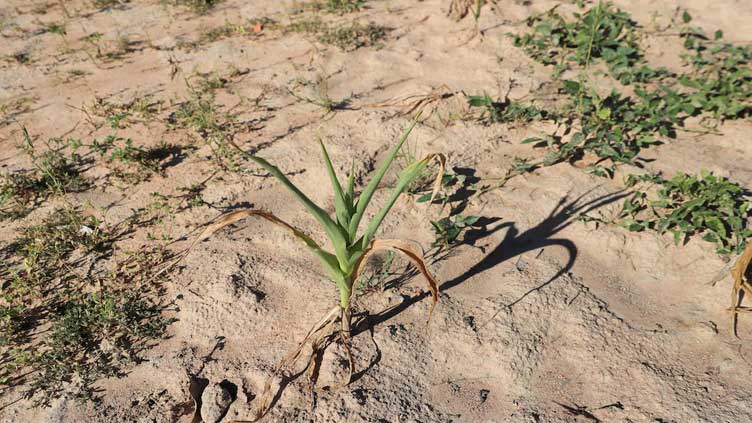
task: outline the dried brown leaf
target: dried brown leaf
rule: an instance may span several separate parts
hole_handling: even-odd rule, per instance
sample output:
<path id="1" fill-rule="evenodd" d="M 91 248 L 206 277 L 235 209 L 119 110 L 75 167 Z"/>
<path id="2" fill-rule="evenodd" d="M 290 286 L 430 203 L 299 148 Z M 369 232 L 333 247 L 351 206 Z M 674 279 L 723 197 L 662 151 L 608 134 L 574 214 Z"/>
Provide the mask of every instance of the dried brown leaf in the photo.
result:
<path id="1" fill-rule="evenodd" d="M 397 252 L 406 256 L 410 261 L 421 273 L 428 283 L 433 300 L 429 314 L 428 320 L 430 321 L 434 308 L 438 301 L 438 284 L 436 280 L 427 268 L 422 254 L 405 241 L 397 239 L 383 239 L 381 240 L 374 240 L 358 262 L 356 263 L 353 280 L 357 280 L 365 265 L 371 256 L 378 251 L 389 250 Z"/>
<path id="2" fill-rule="evenodd" d="M 443 176 L 445 172 L 446 164 L 446 155 L 439 153 L 433 153 L 426 156 L 423 160 L 426 161 L 434 161 L 438 162 L 439 166 L 439 170 L 436 177 L 433 185 L 432 192 L 429 204 L 433 203 L 436 195 L 440 189 Z"/>
<path id="3" fill-rule="evenodd" d="M 745 294 L 752 297 L 752 289 L 749 285 L 745 275 L 752 262 L 752 241 L 750 241 L 743 252 L 739 257 L 731 270 L 731 275 L 734 281 L 734 285 L 732 291 L 731 306 L 730 310 L 732 313 L 732 328 L 734 335 L 738 337 L 737 331 L 738 313 L 749 311 L 741 307 L 741 302 Z"/>

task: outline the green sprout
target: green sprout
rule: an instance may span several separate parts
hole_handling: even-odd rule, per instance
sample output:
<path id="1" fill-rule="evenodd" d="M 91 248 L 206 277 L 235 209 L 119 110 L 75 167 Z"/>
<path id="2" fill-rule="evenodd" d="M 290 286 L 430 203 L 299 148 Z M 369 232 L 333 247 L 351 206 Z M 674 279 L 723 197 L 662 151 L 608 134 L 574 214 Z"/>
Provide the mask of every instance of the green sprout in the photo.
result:
<path id="1" fill-rule="evenodd" d="M 322 227 L 333 247 L 333 252 L 327 251 L 302 231 L 283 221 L 270 212 L 254 209 L 238 210 L 225 215 L 206 227 L 196 242 L 203 240 L 222 228 L 250 216 L 261 217 L 288 230 L 306 246 L 320 261 L 328 275 L 339 291 L 339 304 L 311 329 L 297 350 L 291 354 L 277 367 L 277 373 L 294 364 L 305 344 L 310 340 L 315 354 L 320 351 L 323 340 L 331 335 L 322 331 L 338 320 L 342 323 L 339 337 L 349 354 L 352 300 L 354 285 L 368 260 L 376 252 L 386 250 L 404 254 L 421 273 L 428 282 L 433 301 L 432 310 L 438 299 L 438 284 L 427 269 L 421 253 L 404 240 L 388 239 L 380 240 L 374 239 L 377 230 L 397 200 L 410 184 L 424 172 L 431 162 L 436 161 L 442 166 L 433 190 L 440 184 L 445 161 L 442 154 L 431 154 L 407 166 L 402 170 L 390 196 L 382 207 L 366 225 L 363 232 L 359 232 L 362 220 L 376 190 L 417 122 L 417 119 L 404 133 L 374 176 L 358 196 L 355 192 L 355 175 L 352 169 L 345 186 L 340 183 L 323 142 L 319 141 L 333 190 L 336 216 L 331 216 L 314 202 L 287 178 L 284 173 L 264 159 L 247 153 L 235 146 L 242 154 L 262 167 L 285 186 Z M 266 413 L 270 401 L 262 400 L 260 415 Z M 262 398 L 273 398 L 269 386 Z M 347 380 L 348 384 L 354 367 L 350 356 L 350 376 Z"/>

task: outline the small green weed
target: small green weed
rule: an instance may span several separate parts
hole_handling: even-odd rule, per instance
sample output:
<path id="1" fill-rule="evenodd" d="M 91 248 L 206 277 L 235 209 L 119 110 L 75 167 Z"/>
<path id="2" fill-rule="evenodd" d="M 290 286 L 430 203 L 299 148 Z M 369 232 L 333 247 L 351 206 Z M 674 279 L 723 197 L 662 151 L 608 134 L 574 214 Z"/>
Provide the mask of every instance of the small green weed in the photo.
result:
<path id="1" fill-rule="evenodd" d="M 395 264 L 395 260 L 397 256 L 394 251 L 388 251 L 382 256 L 374 256 L 371 263 L 370 269 L 370 273 L 365 272 L 361 275 L 356 283 L 356 290 L 359 294 L 371 289 L 379 288 L 383 291 L 386 287 L 386 281 L 395 275 L 393 268 Z"/>
<path id="2" fill-rule="evenodd" d="M 325 112 L 325 117 L 338 110 L 346 109 L 350 99 L 345 99 L 338 101 L 331 98 L 329 94 L 329 76 L 318 74 L 314 81 L 301 78 L 296 79 L 292 82 L 291 87 L 287 88 L 288 94 L 301 101 L 321 107 Z M 303 94 L 298 92 L 305 89 L 309 93 Z"/>
<path id="3" fill-rule="evenodd" d="M 101 141 L 95 140 L 90 144 L 85 144 L 79 140 L 70 140 L 69 145 L 75 153 L 83 148 L 87 148 L 89 152 L 105 159 L 112 176 L 131 184 L 136 184 L 148 180 L 155 174 L 163 174 L 164 170 L 170 163 L 178 161 L 183 155 L 183 147 L 163 142 L 153 147 L 143 148 L 135 145 L 132 139 L 126 139 L 110 134 Z"/>
<path id="4" fill-rule="evenodd" d="M 540 109 L 533 105 L 528 105 L 506 99 L 503 101 L 495 101 L 487 94 L 483 95 L 468 96 L 468 104 L 470 107 L 483 108 L 483 113 L 480 118 L 486 120 L 490 123 L 497 123 L 501 122 L 506 123 L 512 122 L 527 123 L 539 119 L 550 119 L 549 112 Z"/>
<path id="5" fill-rule="evenodd" d="M 102 98 L 97 98 L 91 106 L 86 108 L 86 111 L 95 116 L 103 118 L 108 126 L 113 129 L 120 129 L 128 127 L 134 123 L 147 123 L 153 120 L 162 110 L 162 101 L 154 99 L 149 95 L 140 97 L 138 96 L 126 103 L 119 104 L 108 101 Z M 95 122 L 91 123 L 98 128 L 102 124 Z"/>
<path id="6" fill-rule="evenodd" d="M 345 51 L 351 51 L 360 48 L 374 46 L 386 38 L 387 31 L 385 27 L 371 23 L 365 25 L 355 22 L 354 23 L 342 25 L 331 28 L 327 31 L 319 36 L 319 41 L 326 44 L 331 44 L 336 46 Z"/>
<path id="7" fill-rule="evenodd" d="M 334 26 L 329 25 L 317 18 L 297 21 L 287 26 L 287 30 L 297 32 L 316 35 L 318 40 L 322 43 L 336 46 L 345 51 L 352 51 L 360 48 L 374 46 L 386 38 L 387 32 L 387 28 L 373 23 L 363 24 L 356 22 Z"/>
<path id="8" fill-rule="evenodd" d="M 67 34 L 66 29 L 64 24 L 54 23 L 50 23 L 45 27 L 44 31 L 48 33 L 52 33 L 57 34 L 63 36 Z"/>
<path id="9" fill-rule="evenodd" d="M 431 222 L 436 237 L 431 247 L 442 249 L 448 249 L 456 243 L 462 233 L 476 224 L 480 218 L 479 216 L 469 216 L 455 215 L 441 218 L 440 220 Z"/>
<path id="10" fill-rule="evenodd" d="M 33 165 L 33 169 L 23 169 L 8 173 L 0 176 L 0 219 L 16 219 L 26 216 L 32 209 L 56 194 L 62 194 L 66 192 L 79 192 L 89 187 L 90 183 L 80 174 L 85 163 L 82 157 L 74 153 L 67 155 L 62 152 L 65 141 L 59 138 L 52 138 L 47 143 L 45 152 L 39 153 L 35 147 L 28 133 L 24 127 L 25 142 L 22 149 Z"/>
<path id="11" fill-rule="evenodd" d="M 260 36 L 265 29 L 272 29 L 279 26 L 273 19 L 266 17 L 262 17 L 249 20 L 244 23 L 237 23 L 227 22 L 221 26 L 209 30 L 201 34 L 198 41 L 193 43 L 189 43 L 188 46 L 194 48 L 204 44 L 214 42 L 218 40 L 235 36 Z"/>
<path id="12" fill-rule="evenodd" d="M 330 13 L 341 15 L 354 12 L 360 11 L 366 3 L 366 0 L 316 0 L 316 1 L 304 3 L 297 9 L 300 11 L 323 11 Z"/>
<path id="13" fill-rule="evenodd" d="M 179 6 L 184 7 L 189 9 L 195 13 L 200 14 L 206 13 L 222 1 L 223 0 L 162 0 L 162 3 L 174 6 Z"/>
<path id="14" fill-rule="evenodd" d="M 0 127 L 5 126 L 15 121 L 15 119 L 18 115 L 29 112 L 36 99 L 32 97 L 23 96 L 14 99 L 8 100 L 0 105 Z"/>
<path id="15" fill-rule="evenodd" d="M 571 63 L 586 67 L 595 59 L 602 60 L 608 67 L 613 77 L 624 84 L 636 82 L 645 82 L 670 74 L 665 68 L 653 69 L 645 62 L 642 50 L 638 43 L 639 36 L 636 31 L 636 24 L 627 13 L 613 7 L 611 3 L 599 1 L 597 5 L 582 14 L 575 13 L 572 20 L 567 19 L 558 13 L 555 7 L 543 14 L 527 18 L 527 24 L 534 32 L 522 35 L 513 35 L 515 45 L 522 48 L 532 57 L 543 64 L 556 66 L 556 78 L 569 67 Z"/>
<path id="16" fill-rule="evenodd" d="M 720 255 L 738 254 L 744 249 L 747 239 L 752 237 L 752 229 L 749 224 L 752 203 L 749 194 L 739 185 L 704 170 L 700 175 L 679 174 L 666 181 L 653 176 L 629 176 L 628 186 L 643 182 L 658 185 L 657 198 L 649 199 L 649 194 L 644 191 L 638 191 L 625 201 L 619 219 L 619 224 L 633 231 L 654 230 L 660 233 L 671 232 L 677 244 L 696 234 L 703 234 L 703 239 L 716 245 L 716 250 Z"/>
<path id="17" fill-rule="evenodd" d="M 127 226 L 111 228 L 92 216 L 86 216 L 78 208 L 55 210 L 38 225 L 26 227 L 14 241 L 0 250 L 2 261 L 0 275 L 4 281 L 0 311 L 0 354 L 5 358 L 0 365 L 0 383 L 25 388 L 25 395 L 37 405 L 46 405 L 53 399 L 70 393 L 77 398 L 92 398 L 96 392 L 91 385 L 101 377 L 120 376 L 126 367 L 139 360 L 139 353 L 149 346 L 150 341 L 160 338 L 171 320 L 162 316 L 163 306 L 158 302 L 162 291 L 159 287 L 171 265 L 171 255 L 162 248 L 142 248 L 110 266 L 97 264 L 113 255 L 115 241 L 130 230 Z"/>
<path id="18" fill-rule="evenodd" d="M 122 4 L 121 0 L 93 0 L 93 5 L 97 8 L 101 9 L 105 9 L 114 7 L 118 6 Z"/>
<path id="19" fill-rule="evenodd" d="M 203 90 L 191 89 L 191 96 L 179 105 L 178 109 L 170 116 L 169 121 L 174 126 L 187 128 L 192 130 L 196 136 L 209 146 L 213 152 L 212 156 L 216 163 L 223 169 L 234 172 L 242 171 L 242 158 L 230 144 L 236 124 L 234 116 L 223 111 L 215 101 L 215 96 L 212 89 L 208 89 L 205 85 Z"/>
<path id="20" fill-rule="evenodd" d="M 476 22 L 479 20 L 481 14 L 481 10 L 484 5 L 488 3 L 496 3 L 498 0 L 451 0 L 447 15 L 455 21 L 459 21 L 470 13 Z"/>
<path id="21" fill-rule="evenodd" d="M 84 50 L 94 62 L 98 59 L 107 62 L 119 60 L 128 54 L 136 51 L 136 47 L 142 42 L 132 40 L 124 34 L 118 34 L 115 39 L 105 39 L 104 34 L 100 32 L 93 32 L 82 38 L 85 44 L 94 51 L 93 55 L 88 49 Z"/>

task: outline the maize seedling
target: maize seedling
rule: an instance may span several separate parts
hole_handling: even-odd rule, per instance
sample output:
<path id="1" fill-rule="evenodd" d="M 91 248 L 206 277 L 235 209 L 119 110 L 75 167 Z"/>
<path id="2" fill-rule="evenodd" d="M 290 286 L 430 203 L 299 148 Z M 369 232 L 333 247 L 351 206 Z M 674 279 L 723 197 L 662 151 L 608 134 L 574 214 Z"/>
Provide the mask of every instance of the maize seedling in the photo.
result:
<path id="1" fill-rule="evenodd" d="M 402 169 L 396 184 L 384 205 L 365 226 L 364 231 L 359 236 L 358 231 L 367 208 L 380 183 L 417 122 L 416 118 L 361 193 L 356 196 L 354 168 L 350 173 L 345 186 L 340 183 L 323 142 L 319 141 L 334 194 L 335 216 L 331 216 L 316 204 L 297 187 L 276 167 L 264 159 L 248 153 L 235 146 L 242 154 L 262 167 L 281 182 L 319 223 L 332 244 L 333 252 L 327 251 L 302 231 L 283 221 L 270 212 L 254 209 L 245 209 L 232 212 L 221 217 L 205 228 L 196 241 L 204 240 L 220 229 L 250 216 L 260 217 L 289 231 L 298 239 L 318 258 L 339 292 L 339 304 L 312 328 L 297 348 L 279 363 L 272 377 L 280 376 L 298 361 L 306 344 L 310 343 L 313 351 L 308 363 L 310 384 L 314 385 L 317 371 L 314 360 L 337 334 L 349 357 L 349 372 L 345 384 L 350 382 L 354 368 L 350 347 L 351 323 L 351 306 L 355 283 L 369 258 L 376 252 L 390 250 L 405 255 L 427 280 L 433 301 L 431 311 L 438 300 L 438 284 L 426 267 L 422 254 L 405 241 L 394 239 L 374 239 L 377 230 L 397 200 L 414 179 L 420 176 L 433 161 L 439 162 L 440 168 L 435 182 L 431 201 L 439 188 L 445 165 L 445 157 L 440 154 L 430 154 Z M 269 379 L 261 397 L 257 418 L 262 417 L 270 407 L 273 396 L 271 392 L 272 378 Z M 332 328 L 338 320 L 342 326 L 337 333 Z"/>

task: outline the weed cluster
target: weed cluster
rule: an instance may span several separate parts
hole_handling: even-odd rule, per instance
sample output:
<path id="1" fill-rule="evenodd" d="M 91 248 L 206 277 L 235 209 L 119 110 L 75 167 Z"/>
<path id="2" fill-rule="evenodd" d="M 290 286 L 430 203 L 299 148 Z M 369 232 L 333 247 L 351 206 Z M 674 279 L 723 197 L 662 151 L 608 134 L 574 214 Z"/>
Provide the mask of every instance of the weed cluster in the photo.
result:
<path id="1" fill-rule="evenodd" d="M 260 36 L 265 29 L 273 29 L 279 26 L 273 19 L 266 17 L 262 17 L 248 20 L 243 23 L 238 23 L 226 22 L 222 25 L 203 32 L 197 41 L 181 43 L 181 46 L 189 49 L 194 49 L 202 45 L 223 39 L 236 36 L 244 36 L 256 37 Z"/>
<path id="2" fill-rule="evenodd" d="M 191 129 L 199 139 L 211 147 L 213 160 L 223 169 L 236 172 L 241 170 L 242 158 L 230 144 L 233 137 L 233 130 L 235 126 L 235 117 L 221 110 L 221 106 L 215 103 L 214 86 L 209 85 L 198 89 L 191 89 L 191 95 L 186 101 L 180 104 L 178 108 L 169 118 L 169 122 L 174 125 Z"/>
<path id="3" fill-rule="evenodd" d="M 34 101 L 33 97 L 19 97 L 0 104 L 0 127 L 10 124 L 14 119 L 17 116 L 23 113 L 29 112 Z"/>
<path id="4" fill-rule="evenodd" d="M 16 219 L 24 217 L 34 208 L 55 194 L 61 194 L 67 192 L 77 192 L 85 189 L 91 184 L 81 174 L 85 161 L 77 154 L 64 155 L 63 150 L 65 141 L 59 137 L 48 140 L 44 153 L 38 153 L 29 135 L 24 128 L 25 142 L 22 149 L 33 165 L 33 169 L 23 169 L 8 173 L 0 176 L 0 219 Z"/>
<path id="5" fill-rule="evenodd" d="M 120 104 L 115 104 L 98 97 L 91 107 L 87 107 L 87 112 L 104 119 L 109 127 L 113 129 L 121 129 L 127 127 L 136 122 L 148 122 L 155 118 L 162 110 L 162 102 L 158 100 L 154 100 L 150 96 L 136 97 L 128 103 Z M 99 127 L 100 124 L 93 123 L 95 127 Z"/>
<path id="6" fill-rule="evenodd" d="M 305 19 L 293 23 L 287 26 L 287 30 L 294 32 L 316 35 L 319 42 L 336 46 L 345 51 L 352 51 L 360 48 L 374 46 L 386 38 L 387 32 L 387 28 L 373 23 L 363 24 L 356 22 L 338 25 L 330 25 L 317 18 Z"/>
<path id="7" fill-rule="evenodd" d="M 479 220 L 480 216 L 469 216 L 455 215 L 441 218 L 437 221 L 431 221 L 436 237 L 432 247 L 444 249 L 447 249 L 457 242 L 461 234 L 468 229 L 472 228 Z"/>
<path id="8" fill-rule="evenodd" d="M 82 39 L 87 46 L 95 51 L 93 53 L 86 49 L 83 51 L 90 57 L 93 62 L 100 60 L 107 62 L 121 59 L 126 55 L 135 51 L 140 42 L 132 40 L 127 36 L 123 34 L 119 34 L 115 39 L 105 39 L 104 34 L 100 32 L 94 32 L 89 34 Z"/>
<path id="9" fill-rule="evenodd" d="M 682 33 L 688 53 L 683 56 L 693 70 L 688 74 L 679 75 L 678 82 L 688 90 L 685 101 L 688 113 L 694 115 L 703 112 L 710 114 L 717 119 L 732 119 L 748 115 L 752 104 L 752 71 L 749 66 L 752 61 L 752 49 L 748 46 L 739 46 L 723 41 L 723 31 L 716 31 L 712 41 L 699 28 L 685 28 Z M 691 22 L 691 16 L 685 12 L 683 18 L 685 23 Z"/>
<path id="10" fill-rule="evenodd" d="M 744 249 L 746 239 L 752 237 L 752 230 L 747 223 L 752 211 L 752 198 L 741 186 L 703 170 L 698 176 L 681 173 L 668 180 L 648 175 L 630 176 L 627 182 L 630 186 L 640 183 L 656 184 L 659 188 L 655 199 L 649 199 L 649 194 L 644 191 L 638 191 L 625 201 L 619 217 L 619 224 L 633 231 L 654 230 L 660 233 L 669 232 L 673 234 L 674 240 L 678 244 L 694 234 L 703 234 L 703 239 L 716 245 L 716 252 L 722 255 L 737 254 Z"/>
<path id="11" fill-rule="evenodd" d="M 687 26 L 693 18 L 685 11 L 682 17 L 685 26 L 680 32 L 686 51 L 682 56 L 691 71 L 675 75 L 648 67 L 638 43 L 637 26 L 626 13 L 616 9 L 609 3 L 600 3 L 569 21 L 554 9 L 528 20 L 528 25 L 535 27 L 532 33 L 515 36 L 515 43 L 539 62 L 556 66 L 556 77 L 573 63 L 584 67 L 578 81 L 564 80 L 560 92 L 567 95 L 569 101 L 557 112 L 538 116 L 532 107 L 512 102 L 496 103 L 486 96 L 470 97 L 470 105 L 485 108 L 490 120 L 505 122 L 519 110 L 534 119 L 551 119 L 568 128 L 564 136 L 550 135 L 529 138 L 523 141 L 548 150 L 545 158 L 536 162 L 518 160 L 515 164 L 516 171 L 523 172 L 565 161 L 581 161 L 588 170 L 598 175 L 612 177 L 617 165 L 625 163 L 636 164 L 642 149 L 674 137 L 677 130 L 692 131 L 683 126 L 687 118 L 701 116 L 705 132 L 713 132 L 705 124 L 707 118 L 718 120 L 742 118 L 748 114 L 752 103 L 751 48 L 724 42 L 722 32 L 716 31 L 712 40 L 699 29 Z M 682 173 L 669 181 L 651 179 L 660 186 L 659 199 L 648 201 L 648 192 L 639 190 L 625 203 L 621 218 L 624 225 L 632 230 L 652 229 L 662 233 L 668 231 L 673 232 L 677 242 L 693 234 L 704 233 L 704 239 L 715 243 L 720 254 L 737 253 L 749 235 L 747 207 L 741 188 L 734 183 L 704 172 L 699 178 Z M 606 63 L 613 78 L 625 84 L 652 81 L 651 88 L 636 87 L 631 98 L 614 89 L 605 97 L 587 85 L 587 67 L 596 59 Z"/>
<path id="12" fill-rule="evenodd" d="M 68 144 L 75 153 L 84 148 L 88 149 L 87 155 L 93 154 L 105 159 L 106 164 L 110 171 L 109 176 L 116 178 L 129 184 L 136 184 L 148 180 L 155 174 L 163 174 L 165 168 L 182 157 L 183 147 L 162 142 L 157 146 L 146 148 L 136 146 L 131 138 L 126 139 L 110 134 L 101 141 L 94 139 L 91 144 L 85 144 L 79 139 L 68 139 Z"/>
<path id="13" fill-rule="evenodd" d="M 540 119 L 546 119 L 550 118 L 550 114 L 545 110 L 540 109 L 533 105 L 525 104 L 507 99 L 503 101 L 495 101 L 489 95 L 484 93 L 483 95 L 468 96 L 468 106 L 484 109 L 480 119 L 488 121 L 490 123 L 508 123 L 512 122 L 525 123 Z"/>
<path id="14" fill-rule="evenodd" d="M 206 13 L 222 1 L 223 0 L 162 0 L 162 4 L 168 4 L 174 6 L 178 6 L 185 7 L 198 14 L 202 14 Z"/>
<path id="15" fill-rule="evenodd" d="M 556 7 L 541 15 L 537 15 L 527 19 L 527 24 L 534 32 L 522 35 L 514 35 L 515 45 L 523 48 L 534 59 L 546 65 L 554 65 L 556 78 L 572 64 L 588 67 L 593 61 L 600 60 L 606 64 L 614 78 L 625 84 L 647 81 L 670 74 L 665 68 L 653 69 L 646 62 L 638 41 L 639 37 L 636 31 L 636 24 L 627 13 L 614 8 L 610 3 L 600 2 L 583 14 L 575 13 L 572 20 L 566 18 L 559 14 Z"/>
<path id="16" fill-rule="evenodd" d="M 329 13 L 341 15 L 359 11 L 365 6 L 366 0 L 315 0 L 317 1 L 303 3 L 297 7 L 297 12 L 314 11 L 323 11 Z"/>
<path id="17" fill-rule="evenodd" d="M 97 261 L 109 257 L 113 251 L 113 243 L 123 231 L 107 227 L 93 216 L 85 216 L 77 209 L 58 209 L 41 223 L 24 229 L 18 238 L 2 250 L 2 267 L 0 273 L 5 281 L 0 306 L 0 384 L 26 387 L 26 395 L 34 400 L 37 405 L 43 405 L 68 391 L 81 398 L 91 398 L 94 393 L 92 385 L 98 378 L 120 375 L 124 366 L 134 362 L 149 340 L 159 338 L 171 321 L 161 316 L 162 306 L 156 301 L 160 267 L 171 258 L 164 249 L 144 249 L 115 264 L 113 270 L 102 269 L 92 273 Z"/>
<path id="18" fill-rule="evenodd" d="M 291 85 L 287 90 L 290 95 L 300 101 L 321 107 L 325 113 L 325 117 L 338 110 L 345 109 L 349 103 L 349 99 L 335 100 L 329 95 L 329 76 L 318 74 L 313 81 L 301 78 L 296 79 L 292 81 Z M 301 93 L 301 91 L 307 91 L 307 93 Z"/>
<path id="19" fill-rule="evenodd" d="M 554 119 L 569 128 L 573 128 L 571 136 L 566 142 L 560 137 L 549 136 L 528 138 L 522 143 L 531 143 L 537 146 L 546 146 L 549 150 L 543 165 L 550 165 L 564 161 L 580 160 L 587 154 L 593 154 L 598 160 L 588 165 L 588 170 L 600 176 L 612 176 L 617 164 L 633 163 L 642 149 L 660 142 L 659 137 L 675 137 L 676 127 L 683 122 L 681 102 L 671 102 L 672 97 L 667 90 L 649 92 L 639 88 L 635 90 L 637 100 L 622 96 L 618 91 L 612 91 L 608 96 L 602 97 L 594 90 L 579 82 L 566 80 L 563 84 L 563 91 L 572 99 Z"/>

